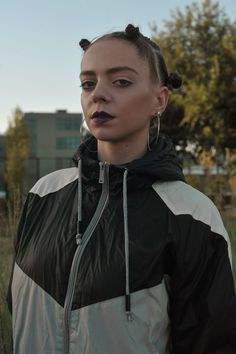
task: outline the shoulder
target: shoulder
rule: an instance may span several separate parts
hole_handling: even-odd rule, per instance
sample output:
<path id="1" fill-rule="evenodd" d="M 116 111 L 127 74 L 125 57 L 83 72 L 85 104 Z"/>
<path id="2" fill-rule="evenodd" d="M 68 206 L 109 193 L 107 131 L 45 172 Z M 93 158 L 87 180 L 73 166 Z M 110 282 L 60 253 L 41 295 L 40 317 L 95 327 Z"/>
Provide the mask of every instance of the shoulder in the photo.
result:
<path id="1" fill-rule="evenodd" d="M 157 182 L 153 184 L 153 188 L 159 196 L 171 211 L 174 215 L 190 215 L 193 219 L 204 223 L 210 227 L 212 231 L 216 233 L 222 235 L 228 242 L 228 237 L 221 218 L 220 214 L 218 210 L 212 201 L 205 195 L 191 186 L 181 181 L 174 181 L 172 182 Z"/>
<path id="2" fill-rule="evenodd" d="M 30 193 L 36 194 L 42 197 L 50 193 L 56 192 L 77 179 L 78 177 L 78 171 L 76 167 L 71 167 L 73 168 L 69 168 L 58 170 L 47 175 L 39 179 L 29 192 Z"/>
<path id="3" fill-rule="evenodd" d="M 209 210 L 215 207 L 211 200 L 205 195 L 191 186 L 181 181 L 173 181 L 169 182 L 157 182 L 153 184 L 153 188 L 156 192 L 167 205 L 175 215 L 184 214 L 190 214 L 198 218 L 202 213 L 203 209 Z M 201 206 L 202 211 L 198 210 L 197 206 Z"/>

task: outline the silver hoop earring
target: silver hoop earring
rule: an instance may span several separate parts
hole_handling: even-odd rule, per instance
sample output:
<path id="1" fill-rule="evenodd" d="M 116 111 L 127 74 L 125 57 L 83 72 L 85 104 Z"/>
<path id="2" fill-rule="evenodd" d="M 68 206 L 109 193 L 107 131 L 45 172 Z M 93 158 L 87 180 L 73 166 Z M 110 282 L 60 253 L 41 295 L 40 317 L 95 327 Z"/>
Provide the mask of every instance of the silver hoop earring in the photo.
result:
<path id="1" fill-rule="evenodd" d="M 80 126 L 79 134 L 80 136 L 80 141 L 83 143 L 85 139 L 84 138 L 84 137 L 86 134 L 85 119 L 83 115 L 82 120 Z"/>
<path id="2" fill-rule="evenodd" d="M 86 121 L 83 115 L 82 120 L 80 126 L 80 127 L 79 133 L 81 142 L 82 143 L 86 140 L 91 136 L 92 136 L 92 135 L 86 123 Z"/>
<path id="3" fill-rule="evenodd" d="M 161 112 L 158 112 L 157 115 L 157 129 L 156 140 L 156 144 L 159 138 L 160 128 L 160 124 Z"/>
<path id="4" fill-rule="evenodd" d="M 160 129 L 160 122 L 161 112 L 158 112 L 152 117 L 153 123 L 155 120 L 158 121 L 153 124 L 153 129 L 151 126 L 151 130 L 156 130 L 156 136 L 155 143 L 157 143 L 159 137 Z M 151 149 L 150 140 L 150 131 L 148 132 L 147 145 L 148 151 L 149 151 L 153 150 Z"/>
<path id="5" fill-rule="evenodd" d="M 87 141 L 92 135 L 88 129 L 85 125 L 86 121 L 84 117 L 83 118 L 80 126 L 80 130 L 79 131 L 81 143 L 83 143 L 87 150 L 91 153 L 97 153 L 97 149 L 95 150 L 90 149 L 89 144 L 88 146 Z"/>

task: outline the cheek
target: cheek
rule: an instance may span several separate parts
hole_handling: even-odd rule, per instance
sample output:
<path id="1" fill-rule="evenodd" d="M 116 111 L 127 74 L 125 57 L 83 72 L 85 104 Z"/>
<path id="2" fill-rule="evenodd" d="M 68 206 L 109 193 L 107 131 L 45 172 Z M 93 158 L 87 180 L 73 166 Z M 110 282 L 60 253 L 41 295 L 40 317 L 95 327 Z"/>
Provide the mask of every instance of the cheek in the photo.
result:
<path id="1" fill-rule="evenodd" d="M 86 97 L 85 98 L 84 94 L 81 94 L 81 103 L 82 109 L 84 113 L 85 117 L 87 112 L 88 108 L 88 105 Z"/>
<path id="2" fill-rule="evenodd" d="M 88 106 L 87 101 L 83 94 L 81 94 L 81 105 L 83 113 L 83 116 L 86 123 L 89 129 L 90 120 L 88 118 L 88 114 L 89 114 L 88 110 Z"/>
<path id="3" fill-rule="evenodd" d="M 141 90 L 137 92 L 133 92 L 132 94 L 126 96 L 126 105 L 127 110 L 129 110 L 138 114 L 144 114 L 149 115 L 149 112 L 151 112 L 152 104 L 152 96 L 151 96 L 149 91 L 147 90 Z"/>

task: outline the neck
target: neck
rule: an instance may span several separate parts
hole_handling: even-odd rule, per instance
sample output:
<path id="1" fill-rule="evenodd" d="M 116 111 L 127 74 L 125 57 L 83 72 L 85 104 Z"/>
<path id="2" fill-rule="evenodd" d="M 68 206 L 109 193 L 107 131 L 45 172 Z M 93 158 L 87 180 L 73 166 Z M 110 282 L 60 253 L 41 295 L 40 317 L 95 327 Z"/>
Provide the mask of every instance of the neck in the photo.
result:
<path id="1" fill-rule="evenodd" d="M 130 142 L 114 142 L 102 141 L 98 140 L 97 144 L 98 152 L 98 157 L 100 161 L 105 161 L 111 164 L 116 165 L 121 165 L 143 157 L 147 151 L 147 142 L 141 142 L 137 144 L 137 141 L 133 142 L 129 141 Z"/>

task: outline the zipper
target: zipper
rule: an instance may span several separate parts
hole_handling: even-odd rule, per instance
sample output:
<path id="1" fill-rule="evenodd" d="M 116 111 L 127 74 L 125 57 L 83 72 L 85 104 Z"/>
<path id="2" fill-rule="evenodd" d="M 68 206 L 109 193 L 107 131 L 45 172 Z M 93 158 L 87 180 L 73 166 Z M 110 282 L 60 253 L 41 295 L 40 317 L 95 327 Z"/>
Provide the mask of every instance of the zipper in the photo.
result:
<path id="1" fill-rule="evenodd" d="M 99 183 L 102 183 L 102 190 L 100 198 L 95 212 L 88 226 L 83 235 L 83 238 L 76 238 L 77 247 L 72 263 L 69 278 L 67 290 L 64 307 L 64 353 L 69 354 L 70 330 L 70 322 L 71 310 L 75 287 L 78 270 L 83 253 L 98 223 L 100 219 L 107 204 L 109 197 L 109 164 L 105 162 L 100 162 L 99 179 Z"/>
<path id="2" fill-rule="evenodd" d="M 104 183 L 105 174 L 106 164 L 108 163 L 104 162 L 99 162 L 100 169 L 99 170 L 99 183 L 103 183 L 102 184 Z"/>

